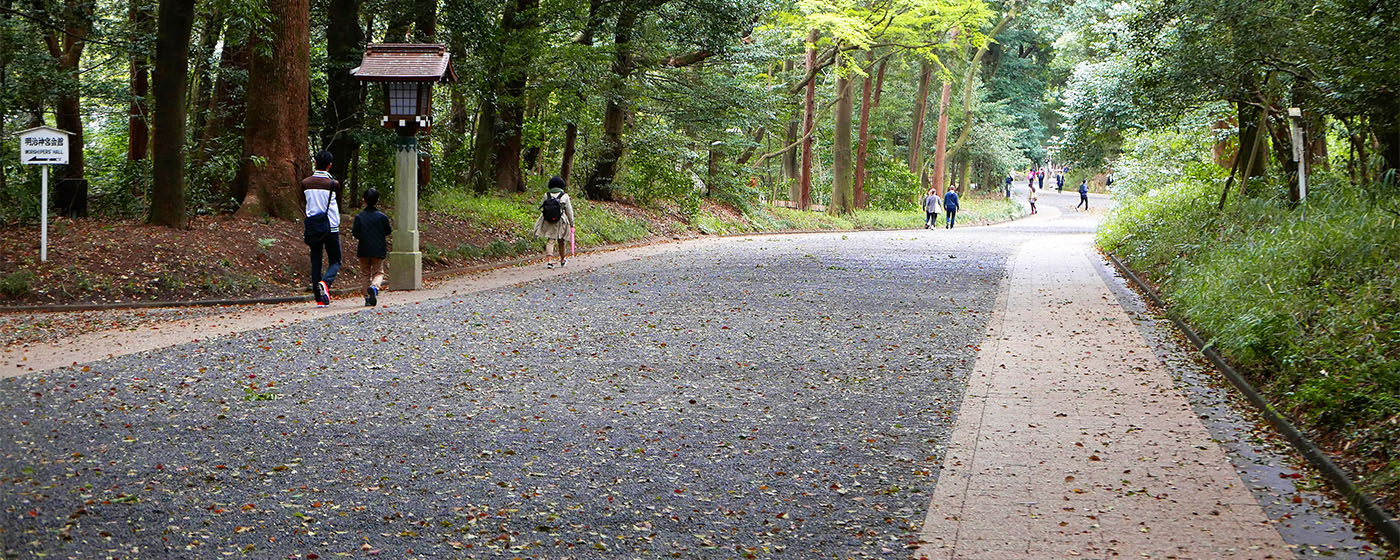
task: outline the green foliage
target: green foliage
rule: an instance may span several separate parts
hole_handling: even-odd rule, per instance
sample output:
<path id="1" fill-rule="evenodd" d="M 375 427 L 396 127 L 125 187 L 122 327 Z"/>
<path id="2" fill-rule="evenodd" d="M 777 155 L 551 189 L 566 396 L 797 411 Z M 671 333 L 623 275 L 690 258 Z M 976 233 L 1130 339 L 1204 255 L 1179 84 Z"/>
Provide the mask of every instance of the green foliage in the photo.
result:
<path id="1" fill-rule="evenodd" d="M 1163 174 L 1152 176 L 1144 169 L 1139 181 L 1156 183 L 1134 187 L 1099 232 L 1099 245 L 1118 254 L 1159 282 L 1174 307 L 1211 338 L 1211 344 L 1259 381 L 1274 401 L 1332 439 L 1349 441 L 1356 452 L 1390 468 L 1392 479 L 1400 467 L 1394 444 L 1400 430 L 1391 420 L 1400 415 L 1400 263 L 1400 218 L 1367 203 L 1365 191 L 1335 177 L 1318 176 L 1308 203 L 1295 209 L 1275 199 L 1251 199 L 1229 206 L 1223 215 L 1213 208 L 1222 181 Z"/>
<path id="2" fill-rule="evenodd" d="M 0 293 L 10 298 L 19 298 L 29 295 L 34 289 L 34 283 L 38 280 L 30 270 L 21 270 L 0 276 Z"/>
<path id="3" fill-rule="evenodd" d="M 645 206 L 662 200 L 676 204 L 684 217 L 693 217 L 698 212 L 702 191 L 698 183 L 699 179 L 685 169 L 693 165 L 702 165 L 701 158 L 686 146 L 684 137 L 679 137 L 666 127 L 662 119 L 640 117 L 632 135 L 632 148 L 625 159 L 625 170 L 617 182 L 623 195 Z"/>
<path id="4" fill-rule="evenodd" d="M 918 177 L 910 171 L 904 163 L 888 158 L 872 157 L 867 163 L 867 176 L 864 187 L 869 198 L 869 207 L 873 209 L 907 211 L 916 209 L 921 187 Z"/>

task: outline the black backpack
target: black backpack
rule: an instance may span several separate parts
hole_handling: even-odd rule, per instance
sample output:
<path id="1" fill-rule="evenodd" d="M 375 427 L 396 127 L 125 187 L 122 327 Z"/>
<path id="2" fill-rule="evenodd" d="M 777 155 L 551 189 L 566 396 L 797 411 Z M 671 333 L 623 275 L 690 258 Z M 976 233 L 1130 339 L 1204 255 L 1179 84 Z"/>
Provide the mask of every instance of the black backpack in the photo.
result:
<path id="1" fill-rule="evenodd" d="M 545 222 L 554 223 L 559 222 L 562 216 L 562 206 L 559 198 L 547 194 L 545 199 L 540 206 L 542 216 Z"/>

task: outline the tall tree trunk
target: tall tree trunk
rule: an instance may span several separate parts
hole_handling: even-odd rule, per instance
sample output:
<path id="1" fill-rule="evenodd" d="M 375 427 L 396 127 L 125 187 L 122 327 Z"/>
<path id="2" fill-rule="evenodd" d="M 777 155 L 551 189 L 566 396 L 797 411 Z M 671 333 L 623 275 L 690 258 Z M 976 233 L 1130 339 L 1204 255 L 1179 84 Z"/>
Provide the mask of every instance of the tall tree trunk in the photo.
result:
<path id="1" fill-rule="evenodd" d="M 832 215 L 843 215 L 851 213 L 854 209 L 852 185 L 852 147 L 853 89 L 851 81 L 842 66 L 838 56 L 835 70 L 837 74 L 836 89 L 835 125 L 833 147 L 834 156 L 833 167 L 833 182 L 828 213 Z"/>
<path id="2" fill-rule="evenodd" d="M 626 85 L 635 69 L 631 41 L 639 14 L 636 8 L 625 6 L 617 19 L 614 38 L 614 59 L 612 65 L 612 77 L 603 117 L 603 135 L 598 160 L 583 189 L 586 196 L 594 200 L 613 200 L 612 186 L 624 148 L 622 137 L 627 114 Z"/>
<path id="3" fill-rule="evenodd" d="M 1241 176 L 1246 180 L 1241 183 L 1246 184 L 1249 178 L 1261 177 L 1265 176 L 1267 169 L 1267 147 L 1261 135 L 1261 111 L 1252 105 L 1241 102 L 1237 104 L 1239 124 L 1239 136 L 1240 148 L 1238 157 L 1242 158 L 1247 163 Z M 1258 147 L 1252 154 L 1250 147 Z"/>
<path id="4" fill-rule="evenodd" d="M 190 137 L 197 140 L 203 138 L 203 131 L 208 122 L 209 113 L 207 109 L 211 103 L 213 78 L 210 66 L 210 61 L 224 32 L 225 18 L 221 9 L 216 6 L 210 8 L 210 12 L 203 22 L 198 49 L 193 55 L 194 65 L 191 74 L 194 80 L 193 93 L 190 98 L 187 113 L 190 123 L 188 131 Z"/>
<path id="5" fill-rule="evenodd" d="M 254 54 L 249 75 L 247 118 L 245 128 L 244 167 L 247 177 L 247 190 L 239 215 L 267 215 L 288 219 L 300 217 L 299 182 L 310 174 L 308 141 L 309 81 L 309 0 L 283 0 L 270 3 L 272 43 L 268 45 L 269 56 Z M 258 166 L 250 162 L 255 158 L 261 160 Z"/>
<path id="6" fill-rule="evenodd" d="M 800 195 L 799 178 L 799 151 L 794 149 L 789 149 L 780 156 L 781 160 L 783 176 L 787 185 L 787 200 L 792 201 L 797 201 Z M 784 146 L 790 146 L 798 141 L 801 124 L 801 116 L 797 108 L 793 107 L 790 112 L 784 136 Z M 789 75 L 795 66 L 793 60 L 789 59 L 784 62 L 784 73 Z"/>
<path id="7" fill-rule="evenodd" d="M 933 69 L 931 64 L 926 60 L 920 60 L 920 71 L 919 86 L 915 104 L 911 133 L 908 146 L 909 152 L 908 157 L 910 173 L 922 174 L 922 144 L 927 105 L 927 101 Z"/>
<path id="8" fill-rule="evenodd" d="M 935 143 L 933 181 L 933 187 L 943 193 L 945 187 L 944 181 L 947 173 L 947 152 L 948 114 L 951 102 L 951 81 L 945 81 L 942 88 L 940 99 Z"/>
<path id="9" fill-rule="evenodd" d="M 811 179 L 813 164 L 813 133 L 815 121 L 815 99 L 816 77 L 807 84 L 804 108 L 801 176 L 799 183 L 799 192 L 797 200 L 798 208 L 805 211 L 809 209 L 811 204 Z M 816 63 L 815 43 L 820 37 L 819 31 L 814 29 L 809 33 L 805 59 L 805 70 L 809 74 L 815 71 Z"/>
<path id="10" fill-rule="evenodd" d="M 129 0 L 129 10 L 128 19 L 134 35 L 139 39 L 132 43 L 134 47 L 129 60 L 131 97 L 128 114 L 128 141 L 127 160 L 132 161 L 146 160 L 150 143 L 148 122 L 150 117 L 145 98 L 149 93 L 149 55 L 141 48 L 139 40 L 149 29 L 150 13 L 145 9 L 141 0 Z"/>
<path id="11" fill-rule="evenodd" d="M 438 0 L 414 0 L 414 30 L 413 37 L 416 42 L 425 43 L 435 42 L 437 33 L 437 18 Z M 350 13 L 351 18 L 359 11 Z"/>
<path id="12" fill-rule="evenodd" d="M 149 224 L 180 228 L 187 226 L 186 191 L 184 179 L 185 165 L 186 90 L 188 73 L 188 56 L 194 16 L 194 0 L 160 0 L 156 41 L 156 61 L 153 78 L 155 87 L 155 152 L 154 171 Z"/>
<path id="13" fill-rule="evenodd" d="M 82 0 L 65 0 L 61 18 L 50 18 L 62 21 L 63 31 L 51 29 L 45 33 L 45 42 L 60 74 L 66 76 L 55 95 L 55 123 L 57 128 L 70 132 L 69 162 L 59 174 L 58 199 L 58 212 L 71 218 L 86 215 L 87 201 L 87 190 L 85 182 L 84 135 L 81 113 L 80 80 L 80 65 L 87 38 L 93 26 L 93 3 Z"/>
<path id="14" fill-rule="evenodd" d="M 327 98 L 323 114 L 324 127 L 321 133 L 321 145 L 332 154 L 337 169 L 342 171 L 333 175 L 341 176 L 352 168 L 350 164 L 357 157 L 360 141 L 357 131 L 362 124 L 365 93 L 363 85 L 349 73 L 359 65 L 365 46 L 365 37 L 357 19 L 363 0 L 331 0 L 326 30 L 327 62 L 326 66 Z M 350 182 L 345 188 L 352 196 L 359 192 L 359 186 Z"/>
<path id="15" fill-rule="evenodd" d="M 495 157 L 496 163 L 495 185 L 497 190 L 505 192 L 525 192 L 525 186 L 521 169 L 525 99 L 532 39 L 538 25 L 537 10 L 539 0 L 513 0 L 507 2 L 502 19 L 502 29 L 505 35 L 504 43 L 512 54 L 505 78 L 503 95 L 498 100 L 498 129 L 496 133 Z"/>
<path id="16" fill-rule="evenodd" d="M 209 105 L 201 111 L 209 113 L 208 121 L 200 133 L 196 155 L 197 167 L 201 167 L 212 158 L 221 154 L 242 154 L 247 103 L 246 84 L 240 77 L 246 75 L 251 63 L 252 50 L 250 44 L 251 38 L 247 26 L 236 22 L 230 22 L 224 33 L 226 40 L 220 56 L 216 79 Z M 208 189 L 222 201 L 242 201 L 247 193 L 247 178 L 245 166 L 240 166 L 236 175 L 230 179 L 210 175 Z"/>
<path id="17" fill-rule="evenodd" d="M 869 120 L 872 107 L 873 81 L 868 69 L 864 81 L 855 165 L 854 188 L 854 204 L 855 208 L 865 209 L 868 205 L 868 196 L 865 190 L 866 170 L 866 160 L 868 152 L 869 128 Z M 867 51 L 867 60 L 873 60 L 874 56 L 873 51 Z"/>
<path id="18" fill-rule="evenodd" d="M 494 148 L 496 141 L 496 105 L 491 99 L 483 99 L 480 103 L 476 123 L 476 130 L 474 136 L 472 168 L 469 173 L 469 183 L 473 191 L 479 194 L 488 193 L 494 183 L 494 160 L 496 153 Z"/>
<path id="19" fill-rule="evenodd" d="M 467 107 L 467 87 L 459 82 L 447 85 L 450 102 L 448 123 L 446 123 L 447 133 L 444 137 L 442 150 L 446 161 L 456 170 L 456 176 L 452 178 L 456 186 L 465 186 L 469 184 L 470 171 L 469 163 L 461 152 L 465 151 L 468 126 L 471 120 Z M 453 60 L 464 60 L 466 56 L 466 43 L 464 33 L 459 30 L 452 29 L 449 36 L 449 49 Z"/>
<path id="20" fill-rule="evenodd" d="M 883 88 L 883 84 L 885 76 L 888 59 L 887 57 L 880 62 L 875 82 L 875 89 L 871 104 L 873 108 L 878 108 L 880 101 Z"/>

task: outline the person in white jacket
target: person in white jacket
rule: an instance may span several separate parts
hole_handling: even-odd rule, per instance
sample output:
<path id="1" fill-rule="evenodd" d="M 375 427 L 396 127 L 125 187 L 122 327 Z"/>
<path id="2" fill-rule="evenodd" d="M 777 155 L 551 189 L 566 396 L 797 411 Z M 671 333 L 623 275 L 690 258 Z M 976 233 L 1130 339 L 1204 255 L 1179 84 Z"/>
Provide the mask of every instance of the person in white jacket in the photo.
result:
<path id="1" fill-rule="evenodd" d="M 936 188 L 930 188 L 927 192 L 922 204 L 926 213 L 926 220 L 925 229 L 929 229 L 936 226 L 938 214 L 943 213 L 943 206 L 942 199 L 937 193 Z"/>
<path id="2" fill-rule="evenodd" d="M 555 176 L 549 180 L 549 189 L 540 205 L 541 213 L 533 228 L 534 235 L 545 239 L 545 255 L 548 269 L 555 267 L 551 257 L 552 250 L 557 249 L 560 268 L 566 264 L 565 244 L 573 232 L 575 215 L 570 199 L 566 191 L 566 183 L 562 178 Z"/>

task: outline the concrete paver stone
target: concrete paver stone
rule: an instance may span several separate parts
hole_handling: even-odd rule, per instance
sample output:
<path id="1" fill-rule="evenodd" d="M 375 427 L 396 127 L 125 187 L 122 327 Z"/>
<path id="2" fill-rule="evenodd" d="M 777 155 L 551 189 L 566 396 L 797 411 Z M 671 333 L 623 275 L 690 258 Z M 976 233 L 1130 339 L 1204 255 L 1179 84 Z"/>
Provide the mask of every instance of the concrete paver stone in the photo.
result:
<path id="1" fill-rule="evenodd" d="M 928 512 L 916 557 L 933 559 L 1106 557 L 1163 558 L 1289 558 L 1293 555 L 1185 399 L 1094 268 L 1091 236 L 1080 235 L 1028 240 L 1016 253 L 967 391 Z"/>

